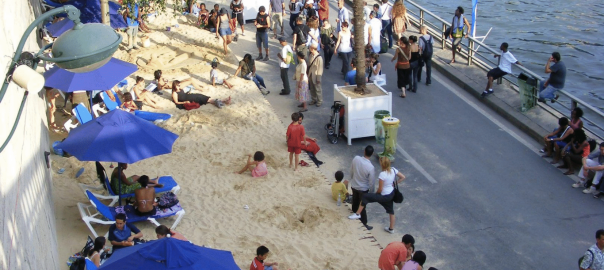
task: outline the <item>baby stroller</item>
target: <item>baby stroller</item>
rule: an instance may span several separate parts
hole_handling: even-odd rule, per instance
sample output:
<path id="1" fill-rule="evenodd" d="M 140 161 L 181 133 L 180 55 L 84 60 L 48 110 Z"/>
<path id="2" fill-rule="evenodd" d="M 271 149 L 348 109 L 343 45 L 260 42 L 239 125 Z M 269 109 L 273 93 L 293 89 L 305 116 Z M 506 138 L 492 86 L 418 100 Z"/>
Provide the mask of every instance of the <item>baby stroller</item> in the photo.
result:
<path id="1" fill-rule="evenodd" d="M 339 138 L 344 132 L 344 105 L 341 104 L 340 101 L 334 101 L 334 103 L 331 107 L 332 114 L 329 122 L 324 126 L 327 131 L 327 137 L 329 141 L 333 144 L 337 144 Z"/>

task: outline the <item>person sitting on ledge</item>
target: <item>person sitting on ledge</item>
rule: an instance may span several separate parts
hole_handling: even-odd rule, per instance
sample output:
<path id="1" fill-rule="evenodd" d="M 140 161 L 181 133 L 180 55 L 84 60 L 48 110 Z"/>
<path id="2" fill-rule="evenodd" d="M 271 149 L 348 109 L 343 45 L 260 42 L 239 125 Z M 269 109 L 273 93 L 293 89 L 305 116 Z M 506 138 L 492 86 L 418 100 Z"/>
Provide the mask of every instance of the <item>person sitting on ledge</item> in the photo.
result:
<path id="1" fill-rule="evenodd" d="M 559 127 L 551 133 L 544 136 L 545 148 L 541 151 L 547 153 L 541 157 L 553 157 L 551 164 L 555 164 L 559 162 L 561 153 L 561 149 L 565 147 L 572 138 L 573 132 L 574 131 L 569 125 L 569 120 L 565 117 L 561 117 L 559 120 Z"/>
<path id="2" fill-rule="evenodd" d="M 119 163 L 112 173 L 111 178 L 111 182 L 110 180 L 111 187 L 116 194 L 120 193 L 121 194 L 130 194 L 135 192 L 135 190 L 140 189 L 141 185 L 139 182 L 140 176 L 136 175 L 133 175 L 127 178 L 124 172 L 128 167 L 128 164 L 124 163 Z M 153 179 L 149 179 L 148 187 L 163 187 L 163 185 L 158 183 L 158 178 Z M 121 181 L 121 186 L 120 188 L 118 177 L 118 173 L 120 168 L 122 168 L 121 174 L 119 178 Z"/>
<path id="3" fill-rule="evenodd" d="M 143 233 L 134 225 L 126 222 L 126 215 L 123 213 L 118 213 L 115 218 L 115 223 L 110 226 L 108 234 L 108 239 L 113 246 L 113 253 L 118 249 L 135 245 L 137 242 L 141 242 L 141 238 L 143 237 Z"/>

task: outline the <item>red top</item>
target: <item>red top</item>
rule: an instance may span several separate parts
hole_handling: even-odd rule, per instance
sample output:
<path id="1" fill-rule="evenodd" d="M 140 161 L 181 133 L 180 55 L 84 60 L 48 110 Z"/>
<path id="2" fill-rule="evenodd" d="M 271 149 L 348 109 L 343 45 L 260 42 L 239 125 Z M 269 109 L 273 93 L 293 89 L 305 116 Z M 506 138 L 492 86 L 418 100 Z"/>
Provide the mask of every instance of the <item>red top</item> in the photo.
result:
<path id="1" fill-rule="evenodd" d="M 298 124 L 298 125 L 291 124 L 288 128 L 286 133 L 287 139 L 287 146 L 290 147 L 301 148 L 301 141 L 303 140 L 305 133 L 305 131 L 303 126 Z"/>
<path id="2" fill-rule="evenodd" d="M 325 20 L 329 18 L 329 4 L 327 0 L 320 0 L 319 4 L 325 7 L 325 9 L 319 6 L 319 10 L 318 12 L 321 19 Z"/>
<path id="3" fill-rule="evenodd" d="M 264 263 L 261 261 L 256 257 L 252 262 L 250 266 L 250 270 L 264 270 Z"/>
<path id="4" fill-rule="evenodd" d="M 393 266 L 400 262 L 405 262 L 407 255 L 407 249 L 403 242 L 393 242 L 388 244 L 386 248 L 382 250 L 378 263 L 378 267 L 382 270 L 393 270 L 396 268 Z"/>

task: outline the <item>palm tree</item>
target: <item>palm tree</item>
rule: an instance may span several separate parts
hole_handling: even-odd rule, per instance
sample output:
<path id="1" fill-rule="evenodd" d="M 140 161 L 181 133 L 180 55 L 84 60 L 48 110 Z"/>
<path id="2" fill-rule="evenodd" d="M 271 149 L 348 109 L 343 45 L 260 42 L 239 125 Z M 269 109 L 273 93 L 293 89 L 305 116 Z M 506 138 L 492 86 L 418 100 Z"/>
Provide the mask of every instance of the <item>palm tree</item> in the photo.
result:
<path id="1" fill-rule="evenodd" d="M 354 34 L 354 48 L 356 56 L 356 60 L 355 65 L 357 70 L 356 77 L 356 81 L 357 87 L 354 92 L 359 92 L 363 94 L 371 92 L 366 88 L 366 81 L 365 77 L 366 71 L 365 65 L 366 61 L 365 51 L 364 28 L 365 23 L 363 11 L 364 5 L 364 0 L 354 0 L 353 5 L 353 12 Z"/>

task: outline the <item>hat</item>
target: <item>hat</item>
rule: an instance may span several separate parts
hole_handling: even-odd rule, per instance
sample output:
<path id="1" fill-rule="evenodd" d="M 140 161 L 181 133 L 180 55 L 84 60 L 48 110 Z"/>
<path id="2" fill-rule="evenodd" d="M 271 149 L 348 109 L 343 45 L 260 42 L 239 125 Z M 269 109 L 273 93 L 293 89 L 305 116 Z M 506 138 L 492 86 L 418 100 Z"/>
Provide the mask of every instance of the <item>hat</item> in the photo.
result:
<path id="1" fill-rule="evenodd" d="M 228 13 L 227 9 L 223 7 L 223 8 L 220 9 L 219 13 L 220 15 L 227 14 Z"/>
<path id="2" fill-rule="evenodd" d="M 278 40 L 280 42 L 286 42 L 286 39 L 283 37 L 279 37 Z"/>

